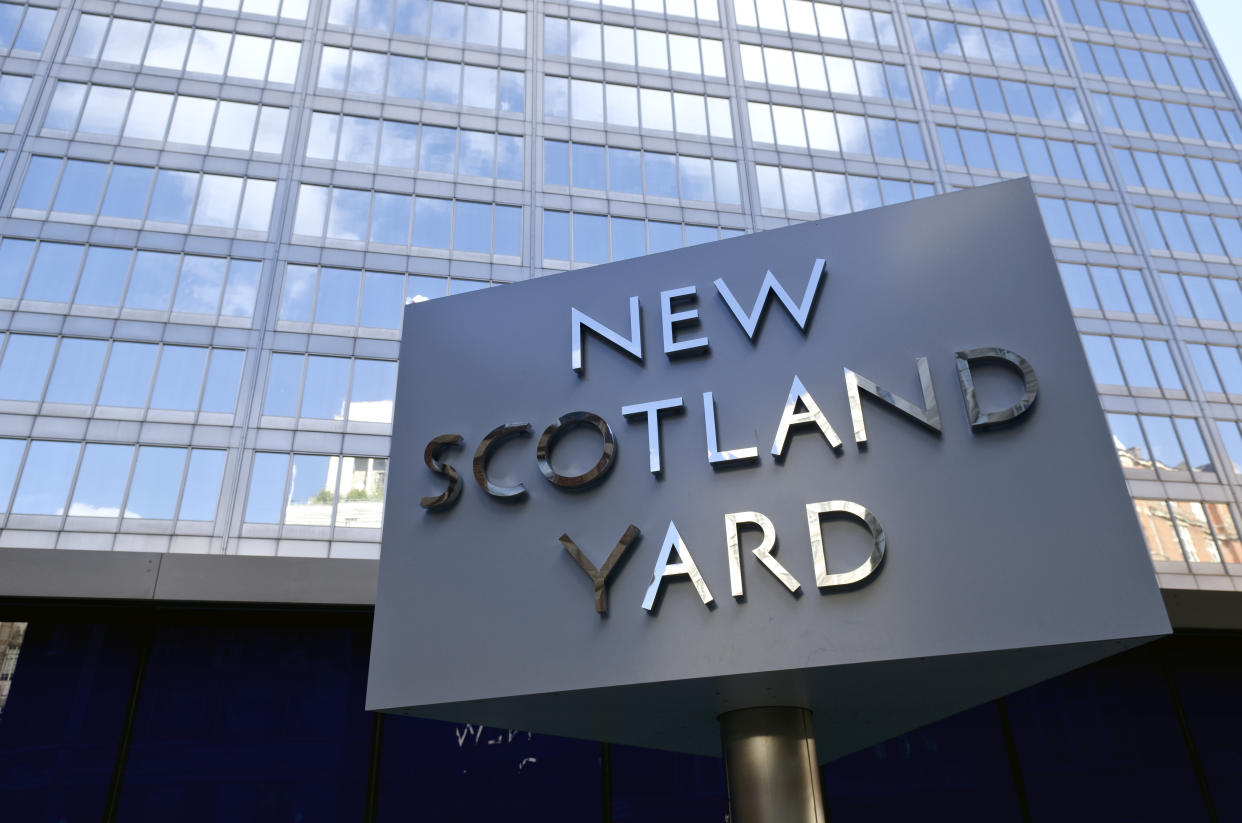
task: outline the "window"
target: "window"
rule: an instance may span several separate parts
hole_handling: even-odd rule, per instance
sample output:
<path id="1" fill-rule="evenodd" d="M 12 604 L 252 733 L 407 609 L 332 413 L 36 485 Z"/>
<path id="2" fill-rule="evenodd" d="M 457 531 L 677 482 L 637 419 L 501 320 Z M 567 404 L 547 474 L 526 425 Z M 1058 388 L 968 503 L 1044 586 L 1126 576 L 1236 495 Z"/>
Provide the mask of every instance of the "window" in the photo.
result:
<path id="1" fill-rule="evenodd" d="M 750 102 L 748 112 L 752 137 L 756 143 L 772 143 L 810 150 L 901 160 L 911 164 L 927 164 L 919 123 L 814 109 Z"/>
<path id="2" fill-rule="evenodd" d="M 1156 84 L 1223 94 L 1219 78 L 1210 60 L 1094 43 L 1074 41 L 1073 46 L 1083 72 L 1143 84 Z"/>
<path id="3" fill-rule="evenodd" d="M 382 457 L 306 454 L 286 454 L 259 452 L 254 457 L 245 516 L 246 523 L 328 527 L 340 529 L 379 529 L 382 525 L 383 507 L 386 488 L 387 459 Z"/>
<path id="4" fill-rule="evenodd" d="M 57 12 L 52 9 L 7 3 L 0 3 L 0 48 L 17 52 L 42 53 Z"/>
<path id="5" fill-rule="evenodd" d="M 1161 193 L 1171 191 L 1183 196 L 1214 197 L 1242 202 L 1242 169 L 1237 162 L 1220 161 L 1201 157 L 1191 157 L 1163 152 L 1143 151 L 1114 147 L 1113 151 L 1127 187 L 1134 189 L 1145 189 Z"/>
<path id="6" fill-rule="evenodd" d="M 277 353 L 271 355 L 264 415 L 270 417 L 301 418 L 304 426 L 307 421 L 349 421 L 357 423 L 391 423 L 396 380 L 396 362 L 356 358 Z"/>
<path id="7" fill-rule="evenodd" d="M 295 81 L 302 43 L 295 41 L 126 19 L 83 14 L 79 19 L 68 57 L 82 60 L 116 63 L 175 72 L 198 73 L 226 79 L 292 85 Z"/>
<path id="8" fill-rule="evenodd" d="M 175 230 L 224 230 L 266 235 L 275 191 L 275 181 L 176 170 L 37 156 L 32 157 L 13 212 L 14 216 L 36 216 L 23 211 L 61 214 L 96 219 L 102 224 L 130 226 L 145 219 L 147 227 Z"/>
<path id="9" fill-rule="evenodd" d="M 1208 328 L 1223 328 L 1227 326 L 1242 325 L 1242 284 L 1231 278 L 1220 278 L 1178 274 L 1163 272 L 1160 277 L 1178 323 L 1204 326 Z"/>
<path id="10" fill-rule="evenodd" d="M 416 275 L 289 264 L 286 268 L 280 303 L 278 327 L 294 329 L 302 327 L 297 324 L 316 324 L 318 332 L 395 337 L 401 326 L 403 305 L 489 285 L 486 281 Z M 395 333 L 384 335 L 385 329 Z"/>
<path id="11" fill-rule="evenodd" d="M 660 153 L 615 147 L 606 147 L 544 139 L 544 185 L 566 186 L 629 194 L 669 197 L 718 203 L 725 206 L 740 206 L 739 176 L 736 161 Z"/>
<path id="12" fill-rule="evenodd" d="M 329 46 L 322 48 L 317 85 L 321 90 L 422 101 L 431 103 L 482 108 L 503 113 L 522 113 L 525 107 L 525 74 L 519 71 L 476 66 Z"/>
<path id="13" fill-rule="evenodd" d="M 1177 480 L 1177 474 L 1192 471 L 1202 473 L 1215 473 L 1215 468 L 1208 454 L 1197 423 L 1193 418 L 1110 413 L 1106 415 L 1121 464 L 1126 469 L 1154 469 L 1162 477 Z"/>
<path id="14" fill-rule="evenodd" d="M 1095 144 L 941 126 L 937 126 L 937 132 L 947 164 L 989 171 L 1003 175 L 1021 176 L 1026 174 L 1055 178 L 1072 183 L 1086 181 L 1107 189 L 1108 183 Z"/>
<path id="15" fill-rule="evenodd" d="M 245 352 L 233 349 L 24 334 L 9 334 L 3 341 L 3 352 L 0 356 L 0 401 L 57 404 L 55 414 L 92 415 L 92 407 L 162 410 L 190 413 L 185 422 L 194 421 L 194 411 L 231 415 L 235 410 Z"/>
<path id="16" fill-rule="evenodd" d="M 633 67 L 646 71 L 667 71 L 723 78 L 725 74 L 724 44 L 720 40 L 672 34 L 627 26 L 602 25 L 598 23 L 555 17 L 544 17 L 545 55 L 572 59 L 575 63 L 580 61 L 603 62 Z"/>
<path id="17" fill-rule="evenodd" d="M 544 116 L 607 124 L 611 127 L 640 128 L 644 131 L 666 131 L 689 137 L 709 137 L 732 141 L 733 133 L 729 99 L 666 90 L 549 76 L 544 77 Z"/>
<path id="18" fill-rule="evenodd" d="M 1109 246 L 1120 249 L 1130 249 L 1130 243 L 1116 205 L 1107 203 L 1096 203 L 1039 196 L 1038 200 L 1049 237 L 1055 242 L 1079 243 L 1084 245 Z"/>
<path id="19" fill-rule="evenodd" d="M 1002 14 L 1008 17 L 1027 17 L 1039 19 L 1047 19 L 1048 15 L 1043 0 L 923 0 L 925 5 L 948 6 L 955 8 L 965 8 L 993 14 Z"/>
<path id="20" fill-rule="evenodd" d="M 1107 266 L 1058 263 L 1063 285 L 1074 309 L 1100 311 L 1120 319 L 1135 319 L 1136 314 L 1148 320 L 1158 319 L 1140 271 Z"/>
<path id="21" fill-rule="evenodd" d="M 436 198 L 301 184 L 293 230 L 295 236 L 351 242 L 444 249 L 519 257 L 521 251 L 521 206 L 473 203 Z"/>
<path id="22" fill-rule="evenodd" d="M 1220 564 L 1223 555 L 1225 562 L 1236 563 L 1242 561 L 1242 553 L 1235 522 L 1226 504 L 1193 501 L 1157 500 L 1135 499 L 1135 508 L 1152 560 L 1165 561 Z"/>
<path id="23" fill-rule="evenodd" d="M 307 18 L 309 0 L 200 0 L 160 0 L 161 4 L 174 5 L 186 5 L 210 11 L 216 10 L 236 13 L 240 9 L 241 14 L 271 17 L 278 17 L 284 20 L 304 22 Z"/>
<path id="24" fill-rule="evenodd" d="M 214 521 L 221 489 L 226 452 L 218 449 L 191 449 L 160 446 L 32 440 L 28 445 L 11 512 L 17 514 L 144 520 Z M 9 461 L 14 470 L 11 477 L 18 478 L 15 454 L 19 460 L 24 440 L 1 439 L 0 460 Z M 8 494 L 0 498 L 0 506 L 8 502 Z"/>
<path id="25" fill-rule="evenodd" d="M 372 0 L 366 3 L 355 0 L 330 0 L 328 24 L 362 30 L 388 32 L 401 36 L 449 42 L 469 46 L 524 51 L 526 43 L 526 13 L 438 0 L 411 4 L 390 0 Z"/>
<path id="26" fill-rule="evenodd" d="M 0 126 L 11 126 L 15 124 L 24 104 L 31 82 L 30 77 L 10 74 L 0 74 Z"/>
<path id="27" fill-rule="evenodd" d="M 1170 40 L 1181 40 L 1198 43 L 1200 39 L 1189 14 L 1183 11 L 1143 6 L 1131 3 L 1119 3 L 1114 0 L 1058 0 L 1059 7 L 1066 22 Z"/>
<path id="28" fill-rule="evenodd" d="M 56 84 L 43 126 L 44 134 L 63 133 L 89 139 L 91 134 L 128 140 L 148 140 L 162 145 L 174 144 L 243 152 L 260 152 L 278 155 L 282 152 L 289 112 L 287 108 L 140 90 L 121 89 L 96 85 L 61 81 Z"/>
<path id="29" fill-rule="evenodd" d="M 1242 258 L 1242 225 L 1237 218 L 1213 216 L 1139 207 L 1135 210 L 1144 238 L 1151 249 L 1176 255 Z"/>
<path id="30" fill-rule="evenodd" d="M 1081 338 L 1095 382 L 1103 390 L 1129 388 L 1133 394 L 1145 396 L 1160 396 L 1162 391 L 1165 396 L 1179 398 L 1186 396 L 1167 342 L 1161 340 L 1082 334 Z M 1238 378 L 1242 381 L 1242 363 Z"/>
<path id="31" fill-rule="evenodd" d="M 991 78 L 925 68 L 922 74 L 930 105 L 946 107 L 962 111 L 972 111 L 1052 122 L 1064 122 L 1074 126 L 1087 127 L 1077 94 L 1073 89 L 1041 84 Z"/>
<path id="32" fill-rule="evenodd" d="M 603 0 L 602 5 L 606 8 L 632 9 L 636 12 L 656 15 L 665 14 L 671 17 L 681 16 L 715 22 L 719 20 L 718 0 Z M 572 4 L 597 7 L 601 7 L 601 0 L 571 0 Z"/>
<path id="33" fill-rule="evenodd" d="M 1024 67 L 1063 72 L 1067 70 L 1060 49 L 1054 37 L 911 16 L 909 22 L 915 46 L 918 50 L 944 56 L 1022 65 Z"/>
<path id="34" fill-rule="evenodd" d="M 761 205 L 765 211 L 786 211 L 793 216 L 812 215 L 828 216 L 873 208 L 933 195 L 935 187 L 930 183 L 783 167 L 756 165 Z"/>
<path id="35" fill-rule="evenodd" d="M 744 230 L 589 214 L 545 211 L 543 229 L 544 262 L 589 264 L 620 260 L 740 235 Z"/>
<path id="36" fill-rule="evenodd" d="M 812 2 L 805 0 L 732 0 L 738 26 L 783 31 L 828 39 L 837 39 L 896 48 L 899 46 L 892 17 L 890 13 L 842 6 L 834 3 Z"/>
<path id="37" fill-rule="evenodd" d="M 871 97 L 909 101 L 911 96 L 904 66 L 815 53 L 794 51 L 770 47 L 740 44 L 744 80 L 749 83 L 795 87 L 807 91 L 830 92 L 835 95 Z"/>

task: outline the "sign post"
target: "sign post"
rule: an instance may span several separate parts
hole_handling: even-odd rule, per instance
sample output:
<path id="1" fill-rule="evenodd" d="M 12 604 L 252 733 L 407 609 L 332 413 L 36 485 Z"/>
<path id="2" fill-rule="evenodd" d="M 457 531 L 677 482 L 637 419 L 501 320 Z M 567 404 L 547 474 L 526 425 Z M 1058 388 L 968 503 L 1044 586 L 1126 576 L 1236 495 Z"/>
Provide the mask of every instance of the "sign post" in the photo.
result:
<path id="1" fill-rule="evenodd" d="M 1014 181 L 409 306 L 405 315 L 367 708 L 704 754 L 725 753 L 735 823 L 819 819 L 817 764 L 1169 632 L 1168 622 L 1029 182 Z"/>

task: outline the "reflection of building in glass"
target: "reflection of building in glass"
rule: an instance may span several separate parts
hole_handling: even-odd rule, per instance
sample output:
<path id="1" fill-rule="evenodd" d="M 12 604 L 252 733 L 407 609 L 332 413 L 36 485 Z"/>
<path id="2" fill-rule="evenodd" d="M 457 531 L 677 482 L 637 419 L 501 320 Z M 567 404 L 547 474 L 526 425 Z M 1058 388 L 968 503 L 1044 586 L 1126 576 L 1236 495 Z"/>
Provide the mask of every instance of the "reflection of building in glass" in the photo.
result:
<path id="1" fill-rule="evenodd" d="M 2 717 L 11 687 L 26 628 L 26 623 L 6 622 L 0 621 L 0 717 Z"/>

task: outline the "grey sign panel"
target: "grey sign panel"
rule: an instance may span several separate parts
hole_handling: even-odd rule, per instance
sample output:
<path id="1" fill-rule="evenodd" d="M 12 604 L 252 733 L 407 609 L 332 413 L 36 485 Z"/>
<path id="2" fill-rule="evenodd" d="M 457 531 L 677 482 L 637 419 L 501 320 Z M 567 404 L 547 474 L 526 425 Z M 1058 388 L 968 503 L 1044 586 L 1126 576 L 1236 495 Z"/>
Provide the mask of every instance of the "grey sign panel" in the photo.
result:
<path id="1" fill-rule="evenodd" d="M 1170 631 L 1030 186 L 1018 181 L 743 237 L 408 307 L 405 320 L 368 696 L 368 708 L 695 752 L 719 752 L 718 713 L 736 707 L 798 704 L 814 709 L 820 757 L 829 758 Z M 424 465 L 424 448 L 439 435 L 461 436 L 430 451 L 460 476 L 460 494 L 429 510 L 450 482 Z M 786 296 L 770 295 L 760 316 L 753 309 L 769 272 Z M 599 416 L 616 442 L 609 466 L 601 426 L 585 415 L 556 422 L 579 411 Z M 597 469 L 584 489 L 555 485 Z M 658 420 L 659 449 L 651 449 L 651 416 Z M 585 325 L 575 365 L 575 319 Z"/>

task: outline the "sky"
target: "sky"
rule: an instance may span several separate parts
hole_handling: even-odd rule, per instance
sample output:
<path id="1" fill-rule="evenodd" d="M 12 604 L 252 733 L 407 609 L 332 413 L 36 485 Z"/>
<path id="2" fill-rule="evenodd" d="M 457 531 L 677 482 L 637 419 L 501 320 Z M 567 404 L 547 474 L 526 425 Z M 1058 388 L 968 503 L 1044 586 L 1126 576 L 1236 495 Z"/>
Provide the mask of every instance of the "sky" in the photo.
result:
<path id="1" fill-rule="evenodd" d="M 1242 0 L 1195 0 L 1218 50 L 1231 75 L 1236 88 L 1242 88 Z"/>

